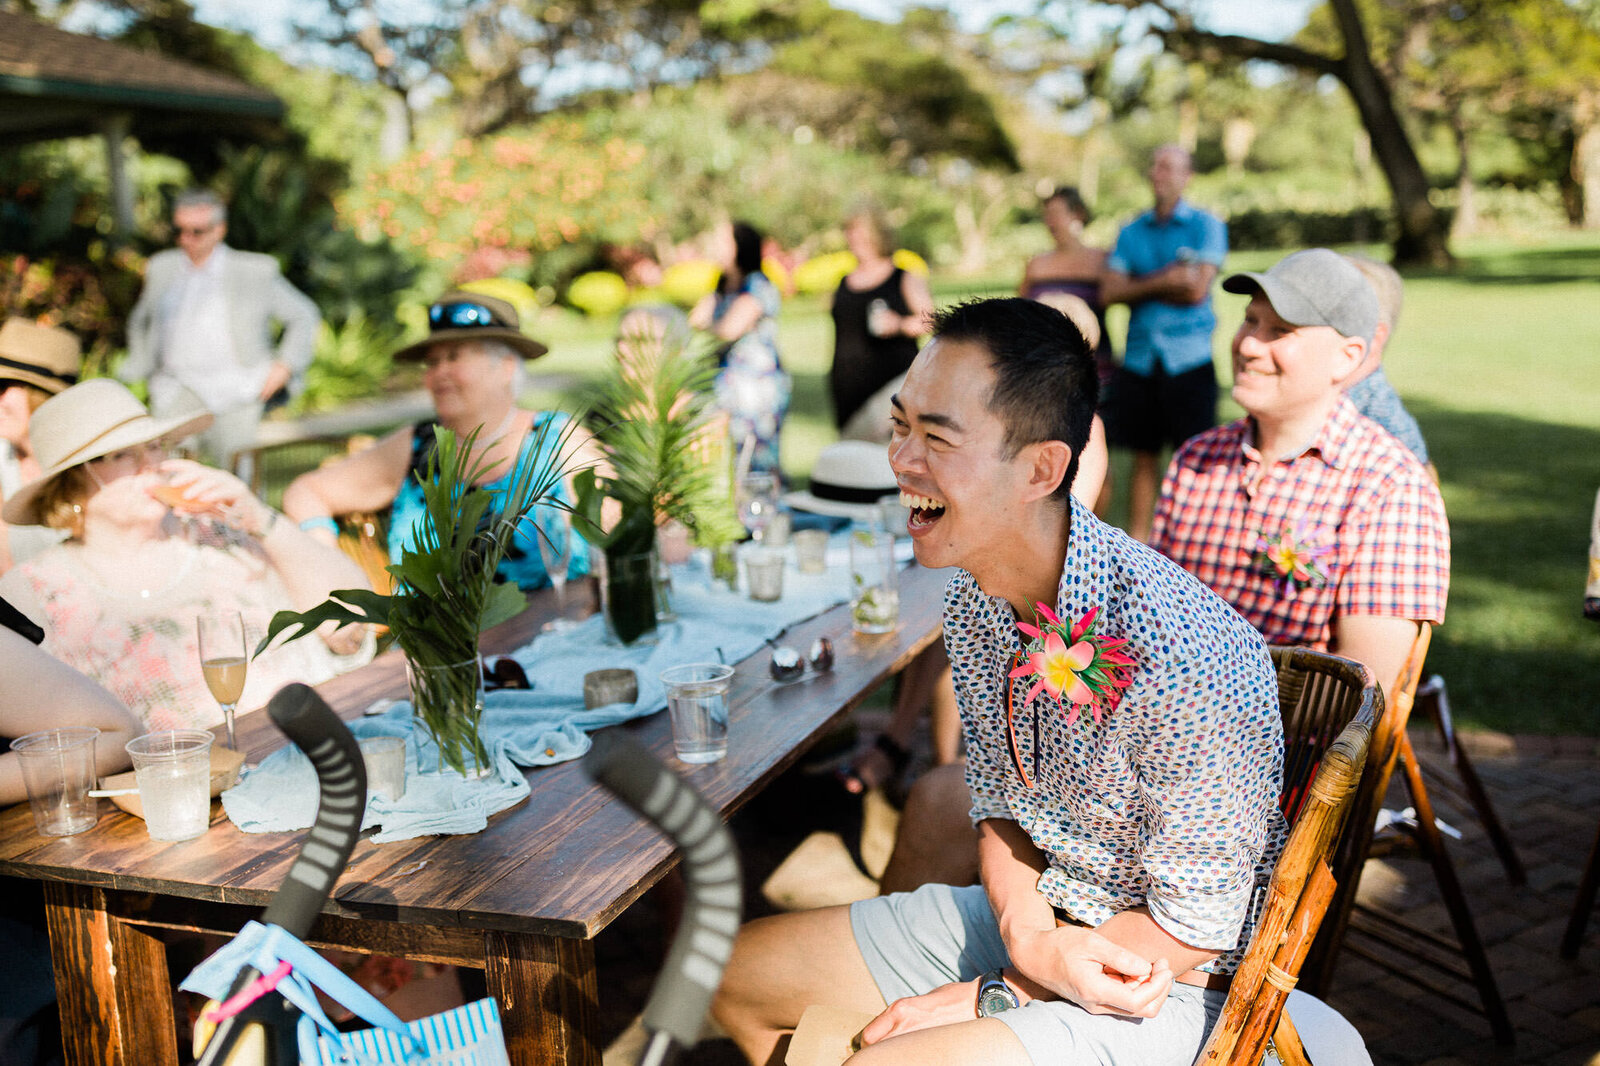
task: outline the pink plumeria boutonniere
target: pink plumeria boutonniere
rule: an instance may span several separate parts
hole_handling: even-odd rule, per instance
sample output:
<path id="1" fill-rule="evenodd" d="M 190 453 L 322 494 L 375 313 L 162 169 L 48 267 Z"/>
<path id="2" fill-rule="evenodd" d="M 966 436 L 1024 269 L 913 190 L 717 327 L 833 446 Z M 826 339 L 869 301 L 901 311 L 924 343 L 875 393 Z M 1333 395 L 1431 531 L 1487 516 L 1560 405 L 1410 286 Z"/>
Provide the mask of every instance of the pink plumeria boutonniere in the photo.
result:
<path id="1" fill-rule="evenodd" d="M 1282 593 L 1289 597 L 1298 589 L 1323 587 L 1329 580 L 1321 565 L 1333 549 L 1327 542 L 1326 531 L 1320 527 L 1292 526 L 1286 525 L 1274 539 L 1261 530 L 1257 533 L 1254 561 L 1261 573 L 1277 579 Z"/>
<path id="2" fill-rule="evenodd" d="M 1022 661 L 1010 674 L 1012 680 L 1032 676 L 1037 679 L 1025 698 L 1031 700 L 1042 690 L 1049 692 L 1067 712 L 1068 725 L 1074 724 L 1080 707 L 1087 705 L 1096 723 L 1119 702 L 1123 690 L 1130 682 L 1133 659 L 1121 650 L 1129 641 L 1108 637 L 1097 632 L 1098 607 L 1092 608 L 1069 627 L 1045 603 L 1037 603 L 1036 625 L 1019 621 L 1018 629 L 1029 638 Z"/>

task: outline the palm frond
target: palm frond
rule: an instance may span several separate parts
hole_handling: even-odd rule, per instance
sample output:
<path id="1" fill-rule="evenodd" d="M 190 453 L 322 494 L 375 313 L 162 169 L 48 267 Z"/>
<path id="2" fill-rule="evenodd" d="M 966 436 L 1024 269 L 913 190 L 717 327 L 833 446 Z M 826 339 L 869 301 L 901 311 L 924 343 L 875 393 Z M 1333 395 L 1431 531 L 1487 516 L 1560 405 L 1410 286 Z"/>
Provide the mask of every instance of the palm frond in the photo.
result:
<path id="1" fill-rule="evenodd" d="M 584 534 L 608 548 L 652 537 L 656 520 L 677 519 L 692 531 L 698 544 L 711 547 L 736 539 L 742 532 L 732 506 L 731 459 L 711 390 L 716 368 L 705 346 L 644 334 L 624 338 L 625 352 L 620 347 L 616 367 L 601 385 L 594 411 L 600 424 L 597 433 L 610 467 L 609 477 L 590 479 L 587 492 L 580 492 L 579 514 L 586 519 Z M 598 529 L 597 501 L 602 495 L 616 499 L 622 505 L 623 521 L 605 534 Z"/>

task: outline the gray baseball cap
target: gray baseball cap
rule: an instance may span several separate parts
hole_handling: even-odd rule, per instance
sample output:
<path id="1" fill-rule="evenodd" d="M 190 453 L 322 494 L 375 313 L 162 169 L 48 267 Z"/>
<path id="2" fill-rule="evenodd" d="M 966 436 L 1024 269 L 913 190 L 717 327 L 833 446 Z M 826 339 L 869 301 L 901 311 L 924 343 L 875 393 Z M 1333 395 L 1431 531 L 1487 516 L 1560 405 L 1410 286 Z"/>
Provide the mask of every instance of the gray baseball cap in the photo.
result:
<path id="1" fill-rule="evenodd" d="M 1379 319 L 1379 308 L 1376 294 L 1361 272 L 1340 254 L 1326 248 L 1314 248 L 1290 254 L 1265 272 L 1243 272 L 1230 275 L 1221 283 L 1224 291 L 1247 295 L 1262 291 L 1279 317 L 1293 326 L 1329 326 L 1345 337 L 1359 337 L 1370 343 Z"/>

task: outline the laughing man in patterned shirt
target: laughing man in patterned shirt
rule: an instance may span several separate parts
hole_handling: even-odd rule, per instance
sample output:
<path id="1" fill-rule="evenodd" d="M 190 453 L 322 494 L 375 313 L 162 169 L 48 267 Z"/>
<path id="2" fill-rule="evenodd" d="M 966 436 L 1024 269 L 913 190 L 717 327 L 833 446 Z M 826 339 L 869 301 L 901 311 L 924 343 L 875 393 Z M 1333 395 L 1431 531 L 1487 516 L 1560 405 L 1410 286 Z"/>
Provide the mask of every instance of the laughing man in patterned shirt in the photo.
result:
<path id="1" fill-rule="evenodd" d="M 1283 743 L 1274 676 L 1261 637 L 1219 598 L 1172 563 L 1098 520 L 1067 493 L 1096 403 L 1095 367 L 1086 343 L 1061 314 L 1030 300 L 981 301 L 945 310 L 895 399 L 890 459 L 913 509 L 908 529 L 922 566 L 958 568 L 945 595 L 944 626 L 964 729 L 983 884 L 966 889 L 937 885 L 855 904 L 761 919 L 743 928 L 714 1010 L 752 1063 L 781 1063 L 788 1036 L 808 1003 L 881 1012 L 864 1030 L 856 1063 L 964 1062 L 1019 1066 L 1064 1062 L 1192 1063 L 1224 1000 L 1224 987 L 1251 932 L 1251 901 L 1280 850 L 1285 826 L 1277 808 Z M 1033 622 L 1040 601 L 1069 621 L 1097 608 L 1102 635 L 1125 640 L 1135 666 L 1121 700 L 1099 720 L 1085 709 L 1073 722 L 1048 693 L 1027 698 L 1028 680 L 1007 691 L 1022 621 Z"/>
<path id="2" fill-rule="evenodd" d="M 1385 687 L 1399 674 L 1420 621 L 1442 622 L 1449 577 L 1449 534 L 1442 501 L 1430 474 L 1397 439 L 1358 412 L 1342 388 L 1362 364 L 1380 314 L 1375 294 L 1355 265 L 1328 249 L 1311 249 L 1290 255 L 1264 273 L 1236 273 L 1225 280 L 1224 289 L 1252 297 L 1233 341 L 1234 397 L 1248 417 L 1193 438 L 1175 455 L 1165 479 L 1150 542 L 1226 599 L 1272 643 L 1328 649 L 1368 665 Z"/>

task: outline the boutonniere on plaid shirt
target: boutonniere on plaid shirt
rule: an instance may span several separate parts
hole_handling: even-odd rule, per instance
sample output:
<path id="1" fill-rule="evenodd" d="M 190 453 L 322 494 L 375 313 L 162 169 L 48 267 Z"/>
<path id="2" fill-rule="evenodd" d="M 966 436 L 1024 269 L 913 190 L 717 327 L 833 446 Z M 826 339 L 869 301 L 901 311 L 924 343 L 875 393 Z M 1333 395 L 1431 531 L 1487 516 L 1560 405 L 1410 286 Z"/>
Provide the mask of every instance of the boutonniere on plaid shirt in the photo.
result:
<path id="1" fill-rule="evenodd" d="M 1322 562 L 1332 551 L 1325 528 L 1300 525 L 1285 525 L 1276 538 L 1271 538 L 1263 531 L 1257 531 L 1254 560 L 1259 572 L 1277 579 L 1282 593 L 1290 597 L 1296 589 L 1324 587 L 1329 580 L 1322 567 Z"/>
<path id="2" fill-rule="evenodd" d="M 1097 633 L 1098 607 L 1092 608 L 1069 627 L 1044 602 L 1037 604 L 1036 625 L 1018 621 L 1018 629 L 1029 638 L 1019 664 L 1009 673 L 1012 680 L 1030 676 L 1037 678 L 1025 698 L 1031 700 L 1042 690 L 1049 692 L 1067 712 L 1068 726 L 1074 723 L 1080 706 L 1088 706 L 1096 723 L 1119 702 L 1123 690 L 1130 682 L 1133 659 L 1121 649 L 1129 642 Z"/>

